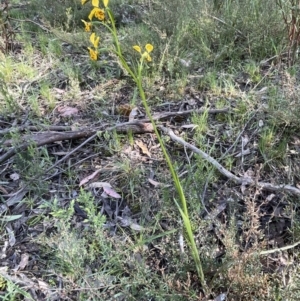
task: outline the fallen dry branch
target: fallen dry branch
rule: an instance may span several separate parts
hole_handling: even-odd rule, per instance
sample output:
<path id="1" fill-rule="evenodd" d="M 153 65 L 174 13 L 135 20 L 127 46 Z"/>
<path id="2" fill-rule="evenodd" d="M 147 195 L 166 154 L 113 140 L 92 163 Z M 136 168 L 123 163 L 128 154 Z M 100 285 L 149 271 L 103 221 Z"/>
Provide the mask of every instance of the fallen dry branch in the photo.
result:
<path id="1" fill-rule="evenodd" d="M 0 156 L 0 164 L 4 163 L 7 160 L 19 152 L 26 149 L 31 145 L 36 145 L 37 147 L 45 145 L 59 141 L 76 139 L 83 138 L 88 138 L 94 135 L 96 136 L 98 131 L 110 131 L 114 130 L 118 133 L 127 133 L 131 131 L 133 134 L 153 132 L 153 128 L 151 124 L 138 121 L 131 122 L 126 122 L 118 124 L 114 126 L 105 128 L 105 126 L 100 127 L 96 128 L 90 128 L 82 130 L 70 132 L 41 132 L 31 135 L 25 135 L 22 139 L 23 142 L 19 145 L 8 150 L 4 155 Z M 3 143 L 4 146 L 11 146 L 13 142 L 12 140 L 8 140 Z"/>
<path id="2" fill-rule="evenodd" d="M 200 155 L 204 159 L 211 163 L 218 171 L 229 179 L 238 184 L 243 185 L 255 185 L 262 189 L 270 191 L 283 191 L 291 194 L 300 196 L 300 189 L 290 185 L 274 185 L 270 183 L 260 182 L 256 181 L 249 177 L 239 177 L 235 175 L 231 172 L 225 168 L 217 161 L 213 158 L 204 152 L 193 145 L 187 142 L 183 139 L 175 134 L 171 129 L 161 126 L 158 127 L 166 134 L 169 135 L 172 140 L 181 144 L 187 148 Z"/>
<path id="3" fill-rule="evenodd" d="M 12 127 L 6 129 L 0 130 L 0 135 L 4 135 L 10 133 L 16 133 L 21 132 L 26 130 L 31 131 L 38 131 L 42 130 L 53 131 L 70 131 L 73 129 L 69 126 L 54 126 L 44 125 L 34 126 L 22 125 L 24 126 Z"/>
<path id="4" fill-rule="evenodd" d="M 134 134 L 151 133 L 153 132 L 153 128 L 148 118 L 144 118 L 144 119 L 121 123 L 111 127 L 105 128 L 105 125 L 83 129 L 76 131 L 71 131 L 61 132 L 65 130 L 70 130 L 70 127 L 56 126 L 40 126 L 40 127 L 49 129 L 47 132 L 40 132 L 30 135 L 24 135 L 21 139 L 21 144 L 12 148 L 0 157 L 0 165 L 19 152 L 27 148 L 33 144 L 38 147 L 59 141 L 83 138 L 88 138 L 94 135 L 99 131 L 109 131 L 114 130 L 118 133 L 127 133 L 131 131 Z M 172 112 L 158 113 L 153 115 L 153 120 L 161 120 L 167 118 L 178 116 L 182 116 L 194 113 L 201 113 L 206 112 L 210 114 L 226 113 L 229 109 L 228 108 L 218 109 L 207 109 L 203 109 Z M 39 127 L 31 126 L 25 127 L 24 125 L 16 128 L 1 130 L 0 134 L 6 134 L 12 131 L 17 132 L 25 130 L 37 130 Z M 14 144 L 12 140 L 7 140 L 1 145 L 9 147 Z"/>
<path id="5" fill-rule="evenodd" d="M 196 110 L 195 109 L 183 111 L 171 112 L 167 112 L 157 113 L 153 114 L 153 120 L 160 120 L 172 117 L 190 115 L 188 114 L 199 113 L 197 114 L 207 112 L 208 114 L 212 114 L 225 113 L 229 111 L 229 108 L 217 109 L 209 109 L 204 108 Z M 148 118 L 147 119 L 143 119 L 144 122 L 149 121 L 150 121 Z"/>
<path id="6" fill-rule="evenodd" d="M 68 126 L 50 125 L 40 124 L 35 126 L 29 125 L 14 126 L 6 129 L 0 130 L 0 135 L 3 135 L 11 133 L 17 133 L 25 131 L 25 130 L 30 131 L 35 131 L 37 132 L 42 130 L 47 131 L 61 132 L 72 131 L 72 127 Z M 153 113 L 153 120 L 159 121 L 168 118 L 179 116 L 183 116 L 188 115 L 194 113 L 204 113 L 206 110 L 208 114 L 212 114 L 225 113 L 229 111 L 229 108 L 225 108 L 221 109 L 207 109 L 189 110 L 183 111 L 171 112 Z M 141 119 L 134 121 L 140 123 L 146 123 L 150 122 L 150 118 Z M 123 123 L 122 123 L 120 128 L 122 128 Z M 127 125 L 128 128 L 131 125 Z M 127 130 L 125 127 L 125 132 Z"/>

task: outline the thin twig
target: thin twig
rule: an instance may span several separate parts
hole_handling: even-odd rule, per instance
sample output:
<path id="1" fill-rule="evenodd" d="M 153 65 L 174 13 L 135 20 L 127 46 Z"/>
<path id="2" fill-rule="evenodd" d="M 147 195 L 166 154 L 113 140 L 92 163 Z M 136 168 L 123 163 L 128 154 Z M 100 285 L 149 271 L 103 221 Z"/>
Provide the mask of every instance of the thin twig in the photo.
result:
<path id="1" fill-rule="evenodd" d="M 300 244 L 300 241 L 299 241 L 295 243 L 294 244 L 279 248 L 268 250 L 263 251 L 259 252 L 259 255 L 265 255 L 272 254 L 272 253 L 284 251 L 294 248 Z"/>
<path id="2" fill-rule="evenodd" d="M 290 185 L 274 185 L 270 183 L 262 182 L 258 182 L 248 177 L 239 177 L 235 175 L 231 172 L 225 168 L 217 161 L 213 158 L 204 152 L 193 145 L 187 142 L 182 138 L 177 136 L 172 130 L 162 126 L 158 126 L 165 134 L 169 135 L 172 140 L 177 142 L 190 149 L 212 164 L 219 172 L 234 182 L 238 184 L 247 185 L 254 185 L 258 186 L 262 189 L 270 191 L 283 191 L 295 195 L 300 196 L 300 189 Z"/>

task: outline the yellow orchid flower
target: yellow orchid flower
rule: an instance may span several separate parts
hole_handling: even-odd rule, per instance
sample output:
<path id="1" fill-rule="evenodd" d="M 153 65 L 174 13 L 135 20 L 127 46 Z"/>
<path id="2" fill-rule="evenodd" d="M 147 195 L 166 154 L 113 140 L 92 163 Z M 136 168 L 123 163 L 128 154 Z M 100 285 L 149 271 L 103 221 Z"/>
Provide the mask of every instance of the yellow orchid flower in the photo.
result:
<path id="1" fill-rule="evenodd" d="M 98 49 L 100 38 L 101 37 L 96 37 L 96 34 L 94 33 L 92 33 L 90 37 L 90 41 L 96 49 L 97 47 Z"/>
<path id="2" fill-rule="evenodd" d="M 89 53 L 91 60 L 97 61 L 98 57 L 98 52 L 95 50 L 89 47 L 88 46 Z"/>
<path id="3" fill-rule="evenodd" d="M 108 6 L 109 0 L 103 0 L 103 4 L 105 8 Z"/>
<path id="4" fill-rule="evenodd" d="M 89 1 L 87 0 L 81 0 L 81 4 L 83 5 L 87 2 Z"/>
<path id="5" fill-rule="evenodd" d="M 149 62 L 153 61 L 152 60 L 152 59 L 149 53 L 153 51 L 153 45 L 151 44 L 146 44 L 145 49 L 145 50 L 147 50 L 142 53 L 140 46 L 137 45 L 133 46 L 133 49 L 140 53 L 141 53 L 141 61 L 143 61 L 145 59 Z"/>
<path id="6" fill-rule="evenodd" d="M 99 0 L 92 0 L 92 5 L 95 7 L 99 7 Z"/>
<path id="7" fill-rule="evenodd" d="M 98 20 L 103 21 L 104 21 L 105 18 L 105 14 L 104 10 L 97 7 L 94 7 L 90 13 L 88 17 L 89 20 L 93 20 L 91 19 L 95 16 Z"/>
<path id="8" fill-rule="evenodd" d="M 84 20 L 80 20 L 84 23 L 85 27 L 85 31 L 88 32 L 90 32 L 92 27 L 92 23 L 91 22 L 87 22 Z"/>

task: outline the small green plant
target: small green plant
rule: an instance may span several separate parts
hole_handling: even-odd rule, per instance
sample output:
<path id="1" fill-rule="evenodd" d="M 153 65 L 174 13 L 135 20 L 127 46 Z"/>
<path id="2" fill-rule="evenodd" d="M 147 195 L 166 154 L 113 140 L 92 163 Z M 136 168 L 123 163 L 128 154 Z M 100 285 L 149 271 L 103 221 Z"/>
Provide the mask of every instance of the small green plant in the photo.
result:
<path id="1" fill-rule="evenodd" d="M 47 104 L 50 109 L 50 110 L 54 109 L 56 102 L 55 97 L 54 97 L 49 84 L 45 82 L 42 82 L 40 88 L 40 93 L 42 97 L 46 100 Z"/>
<path id="2" fill-rule="evenodd" d="M 0 291 L 4 291 L 1 294 L 1 300 L 6 301 L 23 300 L 24 298 L 27 300 L 33 301 L 34 300 L 30 295 L 29 293 L 22 289 L 10 279 L 6 278 L 6 277 L 3 272 L 2 276 L 0 273 Z"/>
<path id="3" fill-rule="evenodd" d="M 255 62 L 251 61 L 245 65 L 245 70 L 248 74 L 250 78 L 251 82 L 255 83 L 254 84 L 259 82 L 261 80 L 262 76 L 261 77 L 259 66 L 256 65 Z"/>
<path id="4" fill-rule="evenodd" d="M 140 54 L 140 60 L 134 65 L 129 65 L 124 57 L 121 44 L 120 43 L 113 14 L 108 5 L 110 1 L 106 0 L 103 0 L 103 8 L 100 8 L 99 4 L 99 0 L 92 0 L 91 2 L 93 7 L 88 17 L 89 21 L 83 21 L 85 27 L 85 31 L 90 32 L 97 25 L 103 25 L 110 33 L 113 40 L 113 46 L 110 50 L 118 59 L 122 68 L 129 74 L 137 87 L 146 113 L 152 124 L 156 135 L 158 139 L 163 153 L 174 182 L 176 190 L 179 196 L 180 202 L 179 204 L 175 198 L 174 201 L 180 213 L 186 230 L 188 243 L 191 249 L 192 256 L 195 263 L 198 276 L 202 285 L 205 286 L 205 281 L 200 258 L 194 237 L 191 223 L 187 207 L 187 202 L 185 198 L 184 192 L 177 173 L 168 154 L 163 141 L 157 129 L 155 122 L 152 117 L 150 109 L 147 102 L 147 98 L 143 86 L 143 72 L 145 68 L 149 68 L 147 64 L 152 61 L 151 55 L 150 54 L 154 49 L 153 45 L 148 43 L 143 48 L 138 45 L 134 45 L 132 48 Z M 90 36 L 91 47 L 88 48 L 91 60 L 95 61 L 98 60 L 101 49 L 99 47 L 100 37 L 93 31 Z M 83 5 L 89 0 L 81 0 Z M 98 19 L 98 21 L 93 21 L 93 19 Z M 136 66 L 135 68 L 131 66 Z"/>

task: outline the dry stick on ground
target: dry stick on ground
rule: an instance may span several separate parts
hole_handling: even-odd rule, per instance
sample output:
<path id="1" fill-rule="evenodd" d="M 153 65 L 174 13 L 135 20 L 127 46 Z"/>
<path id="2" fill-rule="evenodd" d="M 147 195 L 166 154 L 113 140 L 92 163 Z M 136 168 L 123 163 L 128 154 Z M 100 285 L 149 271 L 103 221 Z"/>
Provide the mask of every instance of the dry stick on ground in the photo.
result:
<path id="1" fill-rule="evenodd" d="M 196 110 L 195 109 L 182 111 L 174 112 L 173 112 L 153 113 L 153 120 L 161 120 L 167 118 L 178 116 L 182 116 L 191 114 L 196 113 L 203 113 L 207 111 L 208 114 L 212 114 L 225 113 L 229 111 L 229 108 L 215 109 L 208 109 L 204 108 Z M 151 121 L 147 118 L 142 120 L 146 122 L 149 121 Z"/>
<path id="2" fill-rule="evenodd" d="M 30 125 L 14 126 L 6 129 L 0 130 L 0 135 L 3 135 L 11 133 L 21 132 L 26 130 L 31 131 L 38 131 L 42 130 L 53 131 L 59 131 L 61 132 L 66 131 L 70 131 L 72 130 L 70 126 L 57 126 L 41 124 L 34 126 Z M 229 110 L 229 108 L 224 108 L 222 109 L 207 109 L 189 110 L 184 111 L 170 112 L 154 113 L 153 115 L 153 119 L 156 120 L 160 120 L 172 117 L 190 115 L 188 114 L 197 113 L 203 113 L 207 110 L 207 113 L 210 114 L 227 113 Z M 146 123 L 150 121 L 147 117 L 143 119 L 133 120 L 132 122 L 134 121 L 142 123 Z"/>
<path id="3" fill-rule="evenodd" d="M 24 126 L 13 127 L 1 130 L 0 131 L 0 135 L 3 135 L 11 133 L 21 132 L 26 130 L 31 131 L 38 131 L 42 130 L 53 131 L 70 131 L 72 130 L 71 126 L 62 126 L 42 125 L 34 126 L 22 125 Z"/>
<path id="4" fill-rule="evenodd" d="M 117 133 L 128 133 L 130 130 L 133 134 L 144 133 L 152 133 L 153 131 L 152 125 L 149 123 L 150 119 L 146 118 L 139 120 L 133 120 L 135 121 L 121 123 L 111 127 L 107 128 L 103 126 L 96 128 L 89 128 L 71 132 L 59 133 L 61 132 L 41 132 L 31 135 L 26 135 L 22 138 L 24 142 L 20 145 L 9 150 L 4 155 L 0 156 L 0 164 L 4 163 L 7 160 L 13 156 L 17 153 L 27 148 L 34 143 L 37 146 L 41 146 L 58 141 L 67 140 L 77 139 L 81 138 L 89 138 L 89 142 L 90 141 L 97 136 L 96 135 L 97 131 L 107 131 L 116 130 Z M 171 117 L 178 116 L 187 115 L 193 113 L 202 113 L 205 111 L 212 114 L 223 113 L 228 112 L 229 108 L 224 108 L 222 109 L 204 109 L 162 113 L 154 114 L 153 117 L 154 120 L 159 120 Z M 4 146 L 11 146 L 13 141 L 8 140 L 3 143 Z M 17 128 L 19 131 L 24 129 L 24 127 Z M 92 139 L 88 137 L 94 136 Z M 59 128 L 60 131 L 63 128 Z"/>
<path id="5" fill-rule="evenodd" d="M 71 132 L 42 132 L 32 135 L 27 135 L 22 139 L 27 142 L 25 142 L 20 145 L 9 150 L 4 155 L 0 156 L 0 164 L 4 163 L 7 160 L 13 156 L 17 153 L 27 148 L 31 145 L 42 146 L 51 143 L 59 141 L 76 139 L 83 138 L 89 138 L 88 141 L 93 140 L 97 135 L 97 131 L 108 131 L 115 130 L 119 133 L 125 133 L 130 131 L 133 133 L 146 133 L 153 132 L 152 124 L 148 123 L 143 123 L 139 121 L 134 121 L 132 122 L 127 122 L 116 125 L 108 128 L 102 127 L 98 128 L 88 129 Z M 11 141 L 2 143 L 4 145 L 11 145 Z M 74 152 L 74 150 L 68 154 L 69 155 Z"/>
<path id="6" fill-rule="evenodd" d="M 169 135 L 172 140 L 177 142 L 190 149 L 212 164 L 219 172 L 231 180 L 238 184 L 245 185 L 254 185 L 258 186 L 263 189 L 271 191 L 282 191 L 290 193 L 294 195 L 300 196 L 300 190 L 293 186 L 289 185 L 274 185 L 270 183 L 258 182 L 248 177 L 238 177 L 226 169 L 218 162 L 213 158 L 204 152 L 193 145 L 187 142 L 183 139 L 174 134 L 172 130 L 162 126 L 158 126 L 165 134 Z"/>

